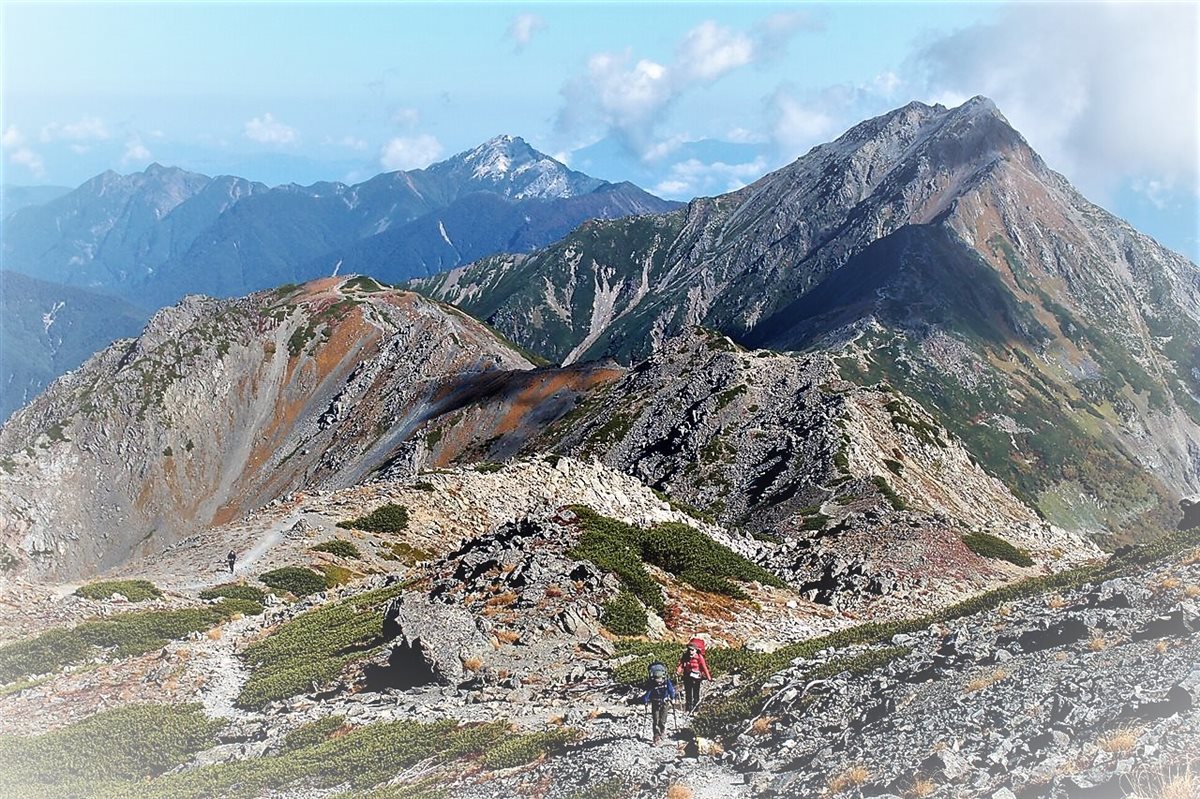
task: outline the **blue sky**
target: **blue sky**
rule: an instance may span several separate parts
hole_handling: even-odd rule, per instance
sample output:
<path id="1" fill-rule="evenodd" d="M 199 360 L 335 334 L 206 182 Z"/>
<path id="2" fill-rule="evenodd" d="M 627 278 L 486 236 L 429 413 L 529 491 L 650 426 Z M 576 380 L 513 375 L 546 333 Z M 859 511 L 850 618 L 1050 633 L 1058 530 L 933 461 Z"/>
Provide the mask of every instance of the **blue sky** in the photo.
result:
<path id="1" fill-rule="evenodd" d="M 781 165 L 861 119 L 914 100 L 954 104 L 975 94 L 988 94 L 1047 160 L 1092 198 L 1197 260 L 1197 11 L 1194 5 L 879 3 L 535 4 L 7 3 L 2 12 L 4 182 L 74 185 L 105 169 L 136 171 L 154 160 L 208 173 L 233 173 L 270 183 L 364 179 L 380 171 L 423 166 L 500 133 L 512 133 L 600 178 L 634 180 L 654 192 L 677 198 L 724 192 Z"/>

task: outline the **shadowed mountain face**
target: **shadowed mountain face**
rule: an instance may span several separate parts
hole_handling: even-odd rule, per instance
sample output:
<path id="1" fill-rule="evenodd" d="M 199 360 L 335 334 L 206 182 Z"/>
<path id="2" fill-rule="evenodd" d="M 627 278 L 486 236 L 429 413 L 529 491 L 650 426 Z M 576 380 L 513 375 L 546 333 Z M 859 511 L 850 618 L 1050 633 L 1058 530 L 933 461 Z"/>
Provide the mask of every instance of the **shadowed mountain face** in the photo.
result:
<path id="1" fill-rule="evenodd" d="M 96 351 L 119 338 L 137 336 L 148 316 L 139 309 L 120 300 L 80 289 L 45 282 L 5 270 L 0 277 L 0 422 L 43 390 L 57 377 L 79 366 Z"/>
<path id="2" fill-rule="evenodd" d="M 626 362 L 642 357 L 691 325 L 702 324 L 757 348 L 822 350 L 837 356 L 844 376 L 866 384 L 885 379 L 917 398 L 966 441 L 975 458 L 1049 518 L 1065 526 L 1113 533 L 1174 526 L 1174 497 L 1200 491 L 1200 270 L 1083 198 L 1033 152 L 988 99 L 976 98 L 955 109 L 914 103 L 863 124 L 744 189 L 655 217 L 588 223 L 557 244 L 526 256 L 499 256 L 417 282 L 418 289 L 458 305 L 541 355 L 568 363 L 608 354 Z"/>
<path id="3" fill-rule="evenodd" d="M 402 458 L 396 447 L 426 415 L 451 399 L 457 387 L 493 370 L 518 371 L 533 367 L 525 358 L 473 319 L 414 294 L 384 290 L 372 280 L 341 278 L 226 301 L 195 297 L 157 313 L 137 340 L 117 342 L 59 381 L 0 428 L 3 535 L 8 545 L 65 574 L 120 564 L 136 551 L 153 551 L 204 525 L 224 523 L 301 486 L 353 485 L 375 468 Z"/>
<path id="4" fill-rule="evenodd" d="M 534 150 L 520 138 L 501 136 L 426 169 L 383 174 L 355 186 L 333 183 L 271 187 L 230 176 L 213 178 L 155 164 L 143 172 L 124 176 L 108 171 L 59 198 L 15 211 L 6 221 L 2 256 L 5 268 L 61 283 L 105 290 L 152 310 L 189 293 L 229 296 L 370 265 L 382 279 L 399 280 L 460 264 L 503 250 L 526 250 L 552 242 L 586 219 L 665 211 L 676 206 L 628 184 L 611 184 L 579 173 Z"/>

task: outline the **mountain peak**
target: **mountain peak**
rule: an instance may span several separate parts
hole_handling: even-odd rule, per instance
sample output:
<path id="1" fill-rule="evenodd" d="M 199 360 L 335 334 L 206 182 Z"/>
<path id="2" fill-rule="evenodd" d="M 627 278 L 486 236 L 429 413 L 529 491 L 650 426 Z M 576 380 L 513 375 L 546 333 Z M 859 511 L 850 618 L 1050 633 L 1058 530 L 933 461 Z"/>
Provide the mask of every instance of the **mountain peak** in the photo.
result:
<path id="1" fill-rule="evenodd" d="M 500 134 L 475 147 L 428 168 L 427 172 L 451 177 L 463 183 L 468 190 L 495 192 L 514 199 L 545 198 L 565 198 L 588 193 L 605 184 L 605 182 L 571 170 L 564 164 L 530 146 L 523 138 L 509 134 Z"/>

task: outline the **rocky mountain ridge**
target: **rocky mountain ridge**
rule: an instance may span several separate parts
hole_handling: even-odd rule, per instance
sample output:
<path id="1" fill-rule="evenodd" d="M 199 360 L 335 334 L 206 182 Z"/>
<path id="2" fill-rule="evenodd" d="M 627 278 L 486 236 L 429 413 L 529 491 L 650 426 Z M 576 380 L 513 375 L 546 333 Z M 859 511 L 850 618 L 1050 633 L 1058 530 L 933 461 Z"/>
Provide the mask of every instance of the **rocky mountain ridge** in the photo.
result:
<path id="1" fill-rule="evenodd" d="M 123 562 L 141 546 L 158 549 L 196 528 L 231 520 L 298 487 L 355 484 L 372 466 L 397 457 L 394 447 L 435 398 L 494 370 L 528 370 L 532 363 L 470 318 L 410 293 L 385 290 L 371 279 L 331 279 L 229 301 L 192 297 L 155 315 L 140 338 L 110 346 L 11 418 L 0 432 L 4 486 L 3 528 L 6 545 L 53 568 L 104 568 Z"/>
<path id="2" fill-rule="evenodd" d="M 571 363 L 604 355 L 629 363 L 663 347 L 678 333 L 696 324 L 720 331 L 748 347 L 828 352 L 844 368 L 844 377 L 865 385 L 884 380 L 911 395 L 965 442 L 975 459 L 1056 524 L 1116 538 L 1142 528 L 1170 529 L 1177 519 L 1177 501 L 1200 490 L 1200 314 L 1200 269 L 1082 198 L 1063 178 L 1050 170 L 986 97 L 952 109 L 915 103 L 864 123 L 745 188 L 664 215 L 588 223 L 550 248 L 527 255 L 502 255 L 414 283 L 419 290 L 459 306 L 552 361 Z"/>

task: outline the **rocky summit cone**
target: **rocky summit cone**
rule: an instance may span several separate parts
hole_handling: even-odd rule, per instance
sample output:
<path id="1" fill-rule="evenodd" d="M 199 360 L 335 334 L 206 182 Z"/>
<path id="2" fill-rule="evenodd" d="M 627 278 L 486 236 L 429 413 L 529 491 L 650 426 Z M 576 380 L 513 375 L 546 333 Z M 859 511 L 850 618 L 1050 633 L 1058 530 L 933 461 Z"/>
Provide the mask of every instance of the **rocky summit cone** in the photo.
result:
<path id="1" fill-rule="evenodd" d="M 954 109 L 914 103 L 862 124 L 736 193 L 695 200 L 672 214 L 587 224 L 557 244 L 527 256 L 500 256 L 416 282 L 417 289 L 458 305 L 549 360 L 569 363 L 605 355 L 629 362 L 661 349 L 674 334 L 698 323 L 747 346 L 825 352 L 838 357 L 842 376 L 865 386 L 884 380 L 910 393 L 965 442 L 974 458 L 1056 525 L 1120 535 L 1139 526 L 1171 528 L 1179 499 L 1200 490 L 1200 379 L 1200 294 L 1194 265 L 1091 203 L 1051 170 L 986 98 L 977 97 Z"/>

